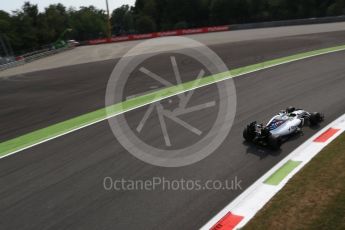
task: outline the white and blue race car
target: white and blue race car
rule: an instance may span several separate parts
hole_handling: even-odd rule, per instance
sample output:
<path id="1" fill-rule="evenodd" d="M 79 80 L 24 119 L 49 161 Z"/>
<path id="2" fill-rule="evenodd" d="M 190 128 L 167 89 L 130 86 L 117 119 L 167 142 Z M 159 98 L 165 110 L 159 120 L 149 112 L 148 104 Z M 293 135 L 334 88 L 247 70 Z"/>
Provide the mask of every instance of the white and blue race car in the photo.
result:
<path id="1" fill-rule="evenodd" d="M 259 145 L 269 147 L 273 149 L 279 149 L 283 141 L 287 139 L 290 136 L 302 132 L 303 126 L 308 125 L 313 126 L 317 125 L 324 120 L 324 115 L 318 112 L 310 113 L 304 110 L 300 109 L 296 109 L 293 107 L 288 107 L 287 109 L 282 111 L 268 122 L 266 126 L 262 124 L 257 124 L 257 122 L 252 122 L 244 129 L 243 134 L 244 139 L 249 142 L 252 142 Z"/>

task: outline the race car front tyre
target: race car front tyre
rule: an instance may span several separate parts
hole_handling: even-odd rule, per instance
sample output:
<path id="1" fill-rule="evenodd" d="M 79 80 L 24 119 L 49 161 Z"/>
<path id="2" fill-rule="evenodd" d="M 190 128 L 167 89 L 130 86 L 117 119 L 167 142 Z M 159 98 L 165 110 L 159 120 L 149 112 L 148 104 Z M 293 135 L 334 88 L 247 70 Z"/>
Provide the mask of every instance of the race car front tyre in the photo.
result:
<path id="1" fill-rule="evenodd" d="M 323 117 L 320 113 L 316 112 L 313 112 L 315 113 L 312 113 L 309 119 L 310 125 L 313 126 L 317 125 L 321 122 L 323 121 Z"/>
<path id="2" fill-rule="evenodd" d="M 286 112 L 289 113 L 291 113 L 295 111 L 297 109 L 294 107 L 290 106 L 286 108 Z"/>

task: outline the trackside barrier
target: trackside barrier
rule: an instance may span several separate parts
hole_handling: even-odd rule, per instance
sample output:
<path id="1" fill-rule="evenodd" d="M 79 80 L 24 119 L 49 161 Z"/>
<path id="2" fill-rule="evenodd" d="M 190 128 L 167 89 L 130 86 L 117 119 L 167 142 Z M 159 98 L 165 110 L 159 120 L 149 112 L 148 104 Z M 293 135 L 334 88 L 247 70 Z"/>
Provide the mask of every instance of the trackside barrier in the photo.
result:
<path id="1" fill-rule="evenodd" d="M 334 17 L 312 18 L 302 19 L 286 20 L 266 22 L 253 23 L 237 24 L 218 26 L 197 28 L 187 29 L 182 29 L 162 32 L 158 32 L 145 34 L 137 34 L 124 36 L 120 36 L 109 38 L 103 38 L 86 41 L 86 44 L 93 45 L 111 43 L 126 41 L 138 40 L 143 39 L 150 39 L 159 37 L 170 36 L 177 36 L 194 34 L 203 33 L 217 32 L 233 30 L 238 30 L 260 28 L 275 27 L 300 25 L 317 24 L 326 23 L 341 22 L 345 21 L 345 16 L 336 16 Z"/>
<path id="2" fill-rule="evenodd" d="M 186 35 L 202 33 L 218 32 L 223 31 L 227 31 L 229 30 L 229 26 L 225 25 L 226 26 L 221 26 L 207 27 L 191 29 L 183 29 L 170 31 L 142 34 L 138 34 L 123 36 L 113 37 L 109 39 L 110 38 L 103 38 L 91 40 L 88 41 L 87 44 L 92 45 L 108 43 L 127 41 L 146 39 L 169 36 L 175 36 Z"/>
<path id="3" fill-rule="evenodd" d="M 0 71 L 4 70 L 18 66 L 25 64 L 25 61 L 23 60 L 18 60 L 20 61 L 16 61 L 10 62 L 6 64 L 0 65 Z"/>
<path id="4" fill-rule="evenodd" d="M 16 61 L 11 62 L 3 65 L 0 65 L 0 71 L 1 71 L 18 66 L 43 58 L 49 56 L 74 48 L 75 47 L 67 47 L 63 48 L 57 49 L 38 53 L 33 55 L 28 55 L 30 56 L 24 55 L 16 58 Z"/>
<path id="5" fill-rule="evenodd" d="M 313 18 L 302 19 L 288 20 L 275 21 L 267 22 L 251 23 L 241 24 L 237 24 L 229 25 L 229 30 L 238 30 L 251 29 L 266 28 L 273 27 L 292 26 L 305 25 L 320 24 L 327 23 L 344 22 L 345 20 L 345 16 L 337 16 L 333 17 Z"/>

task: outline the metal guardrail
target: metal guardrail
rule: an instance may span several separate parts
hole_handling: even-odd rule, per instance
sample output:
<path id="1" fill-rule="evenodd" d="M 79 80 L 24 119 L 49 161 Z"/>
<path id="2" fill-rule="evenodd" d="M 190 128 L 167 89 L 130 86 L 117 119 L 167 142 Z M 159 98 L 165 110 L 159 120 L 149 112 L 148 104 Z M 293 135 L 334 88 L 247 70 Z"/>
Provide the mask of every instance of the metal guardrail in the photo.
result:
<path id="1" fill-rule="evenodd" d="M 36 60 L 40 59 L 44 57 L 50 56 L 73 48 L 75 47 L 64 47 L 66 48 L 62 48 L 53 50 L 46 51 L 28 56 L 24 55 L 25 56 L 22 60 L 16 61 L 11 62 L 6 64 L 0 65 L 0 71 L 2 71 L 11 68 L 26 64 Z"/>
<path id="2" fill-rule="evenodd" d="M 23 60 L 19 61 L 10 62 L 6 64 L 0 65 L 0 71 L 15 67 L 21 65 L 25 64 L 25 61 Z"/>
<path id="3" fill-rule="evenodd" d="M 301 25 L 322 24 L 327 23 L 344 22 L 345 20 L 345 15 L 340 16 L 329 17 L 317 18 L 298 19 L 288 20 L 275 21 L 265 22 L 259 22 L 253 23 L 237 24 L 229 25 L 229 30 L 238 30 L 249 29 L 266 28 L 271 27 L 292 26 Z"/>

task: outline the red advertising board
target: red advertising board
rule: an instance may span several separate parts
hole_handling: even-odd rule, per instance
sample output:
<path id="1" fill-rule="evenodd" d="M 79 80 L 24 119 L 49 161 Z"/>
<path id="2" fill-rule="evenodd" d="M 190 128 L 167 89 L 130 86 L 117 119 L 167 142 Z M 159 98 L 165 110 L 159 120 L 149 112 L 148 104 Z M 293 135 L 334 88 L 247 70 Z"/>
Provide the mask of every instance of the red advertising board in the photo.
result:
<path id="1" fill-rule="evenodd" d="M 148 39 L 159 37 L 170 36 L 174 36 L 185 35 L 203 33 L 218 32 L 223 31 L 227 31 L 229 30 L 229 26 L 215 26 L 213 27 L 194 28 L 192 29 L 182 29 L 171 31 L 158 32 L 152 33 L 142 34 L 138 34 L 123 36 L 115 36 L 110 39 L 104 38 L 89 40 L 88 43 L 90 45 L 118 42 L 135 40 Z"/>

